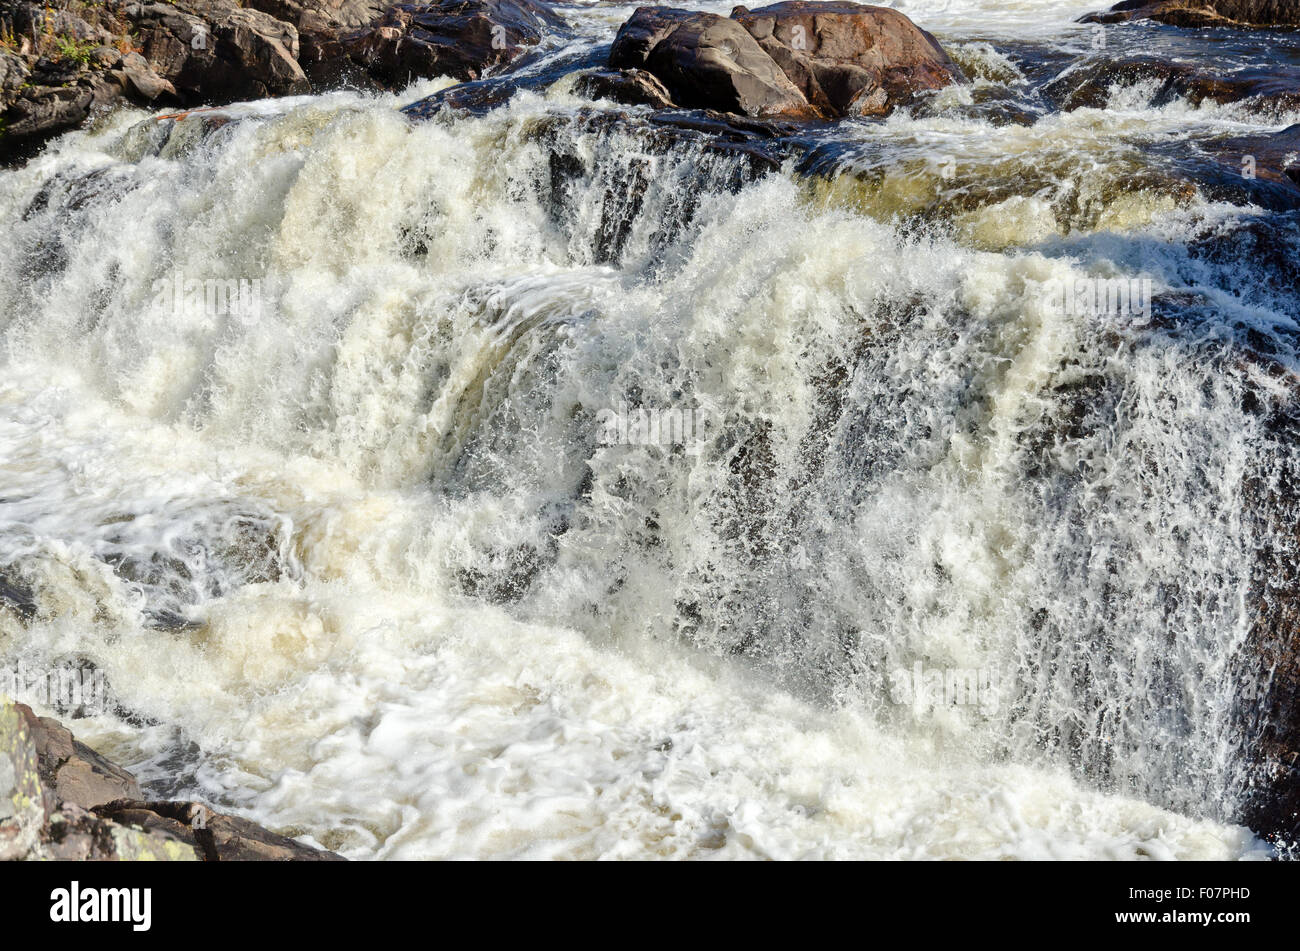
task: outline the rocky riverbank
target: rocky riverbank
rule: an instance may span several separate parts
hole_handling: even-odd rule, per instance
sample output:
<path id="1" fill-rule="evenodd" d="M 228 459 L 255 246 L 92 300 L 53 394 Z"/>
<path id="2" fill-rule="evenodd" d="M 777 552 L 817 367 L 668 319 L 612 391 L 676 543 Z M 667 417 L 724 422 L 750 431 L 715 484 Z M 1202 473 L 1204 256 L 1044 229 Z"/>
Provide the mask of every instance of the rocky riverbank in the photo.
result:
<path id="1" fill-rule="evenodd" d="M 507 72 L 549 35 L 562 36 L 570 30 L 563 17 L 538 0 L 440 0 L 434 3 L 389 5 L 379 0 L 189 0 L 149 3 L 120 0 L 69 0 L 58 9 L 23 0 L 0 0 L 0 163 L 25 159 L 49 139 L 122 102 L 143 106 L 189 108 L 338 88 L 400 89 L 415 79 L 447 75 L 468 82 Z M 737 6 L 729 17 L 662 6 L 641 7 L 621 26 L 604 70 L 583 77 L 579 91 L 632 104 L 707 109 L 748 116 L 805 120 L 884 115 L 920 94 L 961 80 L 961 70 L 931 35 L 896 10 L 853 3 L 809 3 L 796 0 L 755 9 Z M 1281 76 L 1224 75 L 1158 57 L 1110 60 L 1102 56 L 1086 67 L 1087 83 L 1072 89 L 1068 107 L 1097 104 L 1110 84 L 1148 76 L 1166 81 L 1172 93 L 1222 103 L 1266 95 L 1281 105 L 1300 100 L 1300 85 Z M 1084 18 L 1099 25 L 1146 21 L 1189 27 L 1295 27 L 1300 16 L 1291 4 L 1264 0 L 1134 0 Z M 509 89 L 497 85 L 494 96 L 508 98 Z"/>
<path id="2" fill-rule="evenodd" d="M 340 861 L 340 856 L 308 847 L 241 818 L 216 813 L 200 803 L 184 801 L 145 801 L 135 777 L 79 741 L 57 719 L 37 717 L 29 707 L 0 698 L 0 860 L 81 860 L 110 861 L 141 860 L 198 861 Z"/>
<path id="3" fill-rule="evenodd" d="M 416 78 L 443 75 L 472 80 L 513 60 L 550 30 L 563 30 L 563 20 L 534 0 L 443 0 L 437 3 L 391 5 L 360 0 L 308 0 L 300 5 L 289 0 L 182 0 L 148 3 L 119 0 L 71 0 L 58 10 L 22 0 L 0 1 L 0 160 L 25 157 L 48 138 L 74 127 L 119 102 L 148 106 L 190 107 L 306 93 L 344 84 L 365 88 L 399 87 Z"/>

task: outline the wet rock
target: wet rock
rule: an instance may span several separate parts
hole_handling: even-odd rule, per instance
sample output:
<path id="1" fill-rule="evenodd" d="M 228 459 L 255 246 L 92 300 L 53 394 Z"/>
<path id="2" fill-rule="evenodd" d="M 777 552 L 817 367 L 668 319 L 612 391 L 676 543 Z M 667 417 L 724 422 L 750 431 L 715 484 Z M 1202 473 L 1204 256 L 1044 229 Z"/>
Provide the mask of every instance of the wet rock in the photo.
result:
<path id="1" fill-rule="evenodd" d="M 652 125 L 662 128 L 684 130 L 705 134 L 709 146 L 733 154 L 737 149 L 726 147 L 744 145 L 763 153 L 772 163 L 773 170 L 787 154 L 787 149 L 776 145 L 801 131 L 796 123 L 777 120 L 752 119 L 710 110 L 673 110 L 654 114 L 647 119 Z"/>
<path id="2" fill-rule="evenodd" d="M 1283 109 L 1300 108 L 1300 72 L 1283 67 L 1264 69 L 1244 69 L 1223 75 L 1192 64 L 1172 61 L 1153 56 L 1130 56 L 1113 60 L 1096 60 L 1067 71 L 1042 87 L 1043 95 L 1062 109 L 1068 111 L 1080 108 L 1105 108 L 1114 88 L 1123 88 L 1149 81 L 1160 83 L 1152 96 L 1152 105 L 1160 107 L 1180 97 L 1195 106 L 1207 101 L 1223 104 L 1253 99 Z"/>
<path id="3" fill-rule="evenodd" d="M 141 184 L 126 168 L 105 166 L 86 173 L 72 171 L 59 173 L 51 177 L 39 190 L 23 213 L 23 219 L 28 220 L 53 205 L 68 213 L 81 211 L 99 202 L 111 203 L 117 201 Z"/>
<path id="4" fill-rule="evenodd" d="M 1249 205 L 1280 212 L 1300 209 L 1300 126 L 1294 126 L 1278 133 L 1233 137 L 1210 144 L 1197 154 L 1179 154 L 1174 157 L 1209 200 Z"/>
<path id="5" fill-rule="evenodd" d="M 24 704 L 14 704 L 14 708 L 24 720 L 39 760 L 39 773 L 43 783 L 59 801 L 72 803 L 86 809 L 120 798 L 140 797 L 140 789 L 133 776 L 75 739 L 74 735 L 53 718 L 39 718 Z"/>
<path id="6" fill-rule="evenodd" d="M 881 115 L 910 100 L 917 92 L 941 88 L 959 80 L 959 69 L 933 37 L 896 10 L 848 2 L 814 2 L 791 0 L 750 11 L 736 6 L 731 15 L 744 26 L 823 116 Z"/>
<path id="7" fill-rule="evenodd" d="M 594 219 L 582 216 L 587 231 L 581 238 L 599 264 L 619 261 L 643 206 L 644 197 L 661 174 L 656 157 L 695 153 L 691 186 L 678 190 L 672 203 L 661 211 L 663 227 L 654 241 L 661 250 L 677 231 L 689 226 L 704 195 L 725 191 L 733 192 L 778 169 L 793 145 L 788 136 L 793 126 L 713 112 L 672 109 L 647 114 L 588 109 L 575 116 L 546 116 L 529 134 L 548 153 L 549 185 L 546 203 L 558 228 L 574 221 L 574 201 L 587 201 L 603 154 L 617 166 L 613 172 L 599 174 L 599 210 Z M 527 590 L 537 569 L 552 565 L 558 552 L 554 543 L 541 550 L 528 546 L 490 553 L 457 573 L 462 591 L 494 600 L 510 600 Z M 609 138 L 635 137 L 636 149 L 616 150 L 604 147 Z M 563 523 L 555 524 L 553 538 L 563 532 Z"/>
<path id="8" fill-rule="evenodd" d="M 252 0 L 245 5 L 296 26 L 299 34 L 299 63 L 313 86 L 338 84 L 367 85 L 365 72 L 351 62 L 341 40 L 342 36 L 370 26 L 380 20 L 390 5 L 386 0 Z"/>
<path id="9" fill-rule="evenodd" d="M 27 719 L 16 706 L 0 698 L 0 861 L 25 857 L 35 849 L 52 807 L 52 802 L 47 799 L 40 779 L 38 757 Z"/>
<path id="10" fill-rule="evenodd" d="M 261 11 L 236 6 L 231 0 L 179 0 L 175 3 L 131 4 L 125 14 L 138 35 L 150 67 L 173 86 L 184 101 L 215 103 L 309 92 L 310 85 L 298 62 L 298 29 Z"/>
<path id="11" fill-rule="evenodd" d="M 604 62 L 603 51 L 592 49 L 573 57 L 558 57 L 545 64 L 539 64 L 525 73 L 517 72 L 461 83 L 403 107 L 402 112 L 413 118 L 426 119 L 441 115 L 446 111 L 482 115 L 507 103 L 520 92 L 531 91 L 542 94 L 559 80 L 576 72 L 580 74 Z"/>
<path id="12" fill-rule="evenodd" d="M 1296 267 L 1296 248 L 1300 246 L 1300 211 L 1291 213 L 1250 216 L 1216 225 L 1210 232 L 1191 241 L 1187 246 L 1191 258 L 1214 268 L 1214 282 L 1244 301 L 1251 302 L 1281 294 L 1300 301 L 1300 267 Z"/>
<path id="13" fill-rule="evenodd" d="M 655 76 L 647 71 L 633 68 L 625 70 L 599 70 L 580 76 L 575 83 L 574 94 L 591 99 L 605 99 L 628 105 L 646 105 L 656 108 L 671 108 L 674 104 L 667 90 Z"/>
<path id="14" fill-rule="evenodd" d="M 59 860 L 276 861 L 342 861 L 339 856 L 306 846 L 243 819 L 213 812 L 201 803 L 144 801 L 134 777 L 82 744 L 55 720 L 36 717 L 27 706 L 0 699 L 0 860 L 29 859 Z"/>
<path id="15" fill-rule="evenodd" d="M 1251 171 L 1259 178 L 1300 189 L 1300 123 L 1277 133 L 1261 135 L 1236 137 L 1220 143 L 1216 151 L 1221 158 L 1235 168 Z"/>
<path id="16" fill-rule="evenodd" d="M 151 102 L 162 97 L 176 99 L 176 91 L 173 85 L 161 77 L 151 69 L 132 66 L 126 68 L 115 74 L 122 83 L 125 91 L 134 99 Z"/>
<path id="17" fill-rule="evenodd" d="M 848 2 L 812 3 L 794 0 L 752 10 L 738 5 L 729 18 L 671 8 L 640 7 L 619 31 L 610 52 L 609 66 L 618 69 L 644 69 L 660 79 L 677 105 L 738 113 L 756 117 L 823 118 L 884 115 L 921 92 L 957 82 L 961 72 L 933 38 L 895 10 Z"/>
<path id="18" fill-rule="evenodd" d="M 341 36 L 342 47 L 349 58 L 375 79 L 389 87 L 400 87 L 417 78 L 450 76 L 463 80 L 474 80 L 517 59 L 527 48 L 537 44 L 548 31 L 564 29 L 564 21 L 547 7 L 533 0 L 441 0 L 430 4 L 400 4 L 389 8 L 382 19 L 367 28 Z"/>
<path id="19" fill-rule="evenodd" d="M 696 13 L 668 8 L 642 7 L 621 27 L 610 51 L 609 66 L 618 69 L 645 69 L 661 81 L 677 105 L 757 116 L 815 117 L 815 112 L 796 86 L 740 23 L 714 14 Z"/>
<path id="20" fill-rule="evenodd" d="M 38 609 L 35 593 L 32 588 L 21 580 L 17 573 L 8 567 L 0 567 L 0 609 L 7 609 L 15 613 L 22 621 L 29 621 L 35 617 Z"/>
<path id="21" fill-rule="evenodd" d="M 1292 0 L 1125 0 L 1105 12 L 1091 14 L 1083 18 L 1083 22 L 1116 23 L 1139 19 L 1148 19 L 1174 26 L 1200 28 L 1218 26 L 1243 27 L 1300 26 L 1300 6 Z"/>
<path id="22" fill-rule="evenodd" d="M 526 89 L 541 90 L 553 81 L 553 77 L 529 77 L 524 79 L 508 76 L 465 82 L 441 91 L 404 107 L 403 112 L 409 116 L 422 119 L 434 117 L 445 109 L 455 113 L 466 113 L 480 116 L 504 105 L 519 92 Z"/>

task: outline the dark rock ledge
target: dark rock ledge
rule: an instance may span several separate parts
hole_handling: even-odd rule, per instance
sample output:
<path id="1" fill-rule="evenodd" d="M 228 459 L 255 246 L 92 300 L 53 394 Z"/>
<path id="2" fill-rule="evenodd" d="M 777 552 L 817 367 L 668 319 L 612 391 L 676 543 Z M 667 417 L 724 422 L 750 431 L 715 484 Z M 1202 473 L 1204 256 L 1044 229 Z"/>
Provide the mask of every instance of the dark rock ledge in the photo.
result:
<path id="1" fill-rule="evenodd" d="M 1263 27 L 1300 27 L 1300 4 L 1293 0 L 1125 0 L 1105 12 L 1086 15 L 1082 21 L 1107 24 L 1146 19 L 1174 26 L 1193 28 L 1214 27 L 1254 28 Z"/>
<path id="2" fill-rule="evenodd" d="M 342 861 L 340 856 L 303 845 L 244 819 L 216 813 L 197 803 L 144 801 L 134 776 L 76 740 L 57 720 L 37 717 L 28 706 L 0 699 L 0 860 L 52 860 L 287 861 Z"/>

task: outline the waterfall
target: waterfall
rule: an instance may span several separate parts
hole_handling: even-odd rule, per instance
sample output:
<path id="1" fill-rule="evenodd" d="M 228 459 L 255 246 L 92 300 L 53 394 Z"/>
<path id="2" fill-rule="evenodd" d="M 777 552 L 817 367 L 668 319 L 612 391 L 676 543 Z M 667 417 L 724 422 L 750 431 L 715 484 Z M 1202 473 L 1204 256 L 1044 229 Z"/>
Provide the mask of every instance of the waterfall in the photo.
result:
<path id="1" fill-rule="evenodd" d="M 1252 784 L 1238 697 L 1258 619 L 1259 551 L 1294 552 L 1284 505 L 1297 451 L 1286 430 L 1295 364 L 1295 294 L 1251 254 L 1209 257 L 1205 242 L 1255 213 L 1201 196 L 1179 205 L 1132 176 L 1154 161 L 1133 141 L 1197 123 L 1234 125 L 1239 113 L 1140 103 L 1104 122 L 1093 109 L 996 126 L 952 101 L 827 138 L 808 154 L 758 158 L 574 97 L 563 82 L 487 113 L 411 121 L 396 108 L 415 97 L 331 93 L 168 119 L 123 112 L 0 177 L 0 582 L 30 598 L 31 611 L 0 608 L 0 662 L 41 667 L 76 652 L 105 671 L 115 703 L 80 731 L 122 754 L 156 793 L 202 796 L 356 857 L 532 856 L 1219 857 L 1265 854 L 1241 817 Z M 1070 312 L 1058 290 L 1147 282 L 1116 312 Z M 988 191 L 931 205 L 953 180 L 939 154 Z M 1031 155 L 1042 182 L 1007 163 Z"/>

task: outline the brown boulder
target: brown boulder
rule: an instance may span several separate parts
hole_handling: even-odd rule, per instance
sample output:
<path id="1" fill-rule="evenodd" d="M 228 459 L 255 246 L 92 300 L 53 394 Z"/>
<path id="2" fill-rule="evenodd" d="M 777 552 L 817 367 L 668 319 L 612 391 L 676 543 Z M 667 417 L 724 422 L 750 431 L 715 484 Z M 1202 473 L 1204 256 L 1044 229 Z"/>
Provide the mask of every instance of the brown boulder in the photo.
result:
<path id="1" fill-rule="evenodd" d="M 172 84 L 147 67 L 127 66 L 113 74 L 122 84 L 126 93 L 132 98 L 149 102 L 162 98 L 172 99 L 176 98 L 176 91 Z"/>
<path id="2" fill-rule="evenodd" d="M 1300 125 L 1294 125 L 1279 132 L 1230 138 L 1219 143 L 1214 150 L 1216 156 L 1234 170 L 1253 174 L 1256 178 L 1300 190 Z"/>
<path id="3" fill-rule="evenodd" d="M 308 92 L 311 86 L 297 61 L 299 43 L 297 28 L 262 12 L 237 6 L 228 0 L 179 0 L 175 3 L 135 4 L 125 11 L 143 46 L 144 55 L 153 71 L 171 84 L 184 101 L 218 103 Z"/>
<path id="4" fill-rule="evenodd" d="M 1115 23 L 1139 19 L 1148 19 L 1175 26 L 1198 28 L 1210 26 L 1249 27 L 1288 27 L 1300 26 L 1300 5 L 1291 0 L 1125 0 L 1105 12 L 1085 16 L 1082 22 Z"/>
<path id="5" fill-rule="evenodd" d="M 591 99 L 606 99 L 628 105 L 648 105 L 655 108 L 669 108 L 673 106 L 670 94 L 660 81 L 653 74 L 641 69 L 622 70 L 600 70 L 584 74 L 577 79 L 574 86 L 574 94 Z"/>
<path id="6" fill-rule="evenodd" d="M 299 64 L 313 84 L 329 84 L 344 80 L 354 80 L 365 75 L 351 63 L 341 40 L 342 36 L 368 27 L 382 19 L 390 4 L 384 0 L 249 0 L 244 4 L 295 26 L 299 34 Z"/>
<path id="7" fill-rule="evenodd" d="M 41 859 L 45 860 L 294 861 L 341 861 L 339 856 L 303 845 L 244 819 L 218 814 L 195 802 L 145 802 L 133 776 L 78 741 L 57 720 L 37 717 L 27 706 L 0 698 L 0 860 Z"/>
<path id="8" fill-rule="evenodd" d="M 757 117 L 775 116 L 814 117 L 805 97 L 739 22 L 713 14 L 699 13 L 680 18 L 681 11 L 639 8 L 628 23 L 637 28 L 635 45 L 622 41 L 623 29 L 615 40 L 610 57 L 610 66 L 643 68 L 661 80 L 677 104 L 693 108 L 710 108 Z M 643 60 L 638 53 L 643 33 L 651 40 Z"/>
<path id="9" fill-rule="evenodd" d="M 116 799 L 140 796 L 140 789 L 133 776 L 75 739 L 74 735 L 53 718 L 39 718 L 24 704 L 13 705 L 25 722 L 39 759 L 39 770 L 42 781 L 60 802 L 70 802 L 85 809 Z"/>
<path id="10" fill-rule="evenodd" d="M 731 16 L 743 25 L 801 91 L 809 103 L 827 117 L 851 115 L 880 115 L 911 98 L 918 91 L 942 88 L 959 79 L 958 69 L 936 40 L 897 10 L 848 2 L 808 2 L 804 0 L 791 0 L 750 11 L 743 6 L 734 8 Z"/>
<path id="11" fill-rule="evenodd" d="M 848 2 L 809 3 L 796 0 L 753 10 L 736 6 L 730 18 L 670 8 L 642 7 L 621 27 L 610 52 L 609 65 L 616 69 L 644 69 L 662 81 L 676 104 L 761 117 L 820 118 L 885 114 L 920 91 L 939 88 L 958 80 L 960 72 L 935 40 L 896 10 Z"/>

